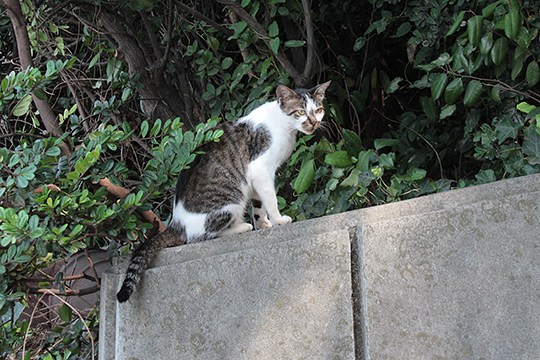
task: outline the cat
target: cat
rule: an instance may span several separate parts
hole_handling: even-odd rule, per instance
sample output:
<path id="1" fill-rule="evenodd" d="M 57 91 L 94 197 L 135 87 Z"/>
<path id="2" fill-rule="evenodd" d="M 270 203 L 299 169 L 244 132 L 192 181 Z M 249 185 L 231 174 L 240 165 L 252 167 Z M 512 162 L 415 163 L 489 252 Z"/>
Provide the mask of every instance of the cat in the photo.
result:
<path id="1" fill-rule="evenodd" d="M 185 243 L 193 243 L 222 236 L 247 232 L 253 229 L 253 225 L 244 221 L 244 214 L 251 199 L 256 227 L 260 229 L 289 223 L 293 220 L 288 216 L 279 213 L 274 183 L 276 170 L 289 158 L 295 145 L 297 132 L 312 134 L 320 125 L 324 115 L 323 99 L 330 80 L 311 89 L 293 89 L 280 84 L 276 90 L 277 100 L 265 103 L 237 121 L 219 124 L 223 132 L 219 142 L 204 145 L 202 154 L 197 156 L 191 166 L 180 173 L 176 188 L 175 204 L 171 222 L 167 230 L 146 241 L 135 251 L 129 264 L 124 282 L 117 296 L 119 302 L 127 301 L 140 281 L 143 272 L 147 269 L 160 249 Z"/>

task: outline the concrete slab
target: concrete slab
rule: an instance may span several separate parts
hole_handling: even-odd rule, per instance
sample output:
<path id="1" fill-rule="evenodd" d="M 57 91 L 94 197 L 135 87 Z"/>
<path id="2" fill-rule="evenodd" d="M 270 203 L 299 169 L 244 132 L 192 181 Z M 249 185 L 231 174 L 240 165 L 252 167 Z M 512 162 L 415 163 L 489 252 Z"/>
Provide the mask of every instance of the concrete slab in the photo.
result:
<path id="1" fill-rule="evenodd" d="M 116 321 L 114 339 L 100 349 L 101 359 L 348 359 L 354 359 L 354 349 L 350 262 L 350 239 L 347 231 L 336 231 L 321 235 L 265 244 L 235 252 L 161 265 L 146 272 L 143 287 L 128 303 L 116 305 L 115 314 L 103 304 L 101 309 Z M 117 284 L 104 291 L 103 303 L 110 304 Z M 111 273 L 105 282 L 105 286 L 122 277 Z M 104 325 L 110 329 L 112 323 Z M 103 334 L 111 335 L 104 329 Z"/>
<path id="2" fill-rule="evenodd" d="M 352 344 L 351 287 L 354 296 L 356 359 L 540 359 L 540 281 L 540 253 L 540 174 L 498 182 L 291 224 L 267 230 L 168 249 L 160 253 L 153 269 L 148 271 L 142 289 L 127 306 L 118 307 L 114 296 L 127 263 L 121 261 L 103 278 L 100 331 L 100 359 L 144 359 L 161 358 L 206 359 L 354 359 Z M 352 234 L 354 245 L 351 254 L 348 234 Z M 358 282 L 351 286 L 351 276 Z"/>
<path id="3" fill-rule="evenodd" d="M 358 230 L 360 277 L 361 319 L 364 359 L 470 359 L 509 360 L 540 359 L 540 192 L 526 192 L 522 194 L 498 198 L 494 191 L 492 200 L 485 200 L 423 214 L 362 225 Z M 481 190 L 491 191 L 489 186 Z"/>

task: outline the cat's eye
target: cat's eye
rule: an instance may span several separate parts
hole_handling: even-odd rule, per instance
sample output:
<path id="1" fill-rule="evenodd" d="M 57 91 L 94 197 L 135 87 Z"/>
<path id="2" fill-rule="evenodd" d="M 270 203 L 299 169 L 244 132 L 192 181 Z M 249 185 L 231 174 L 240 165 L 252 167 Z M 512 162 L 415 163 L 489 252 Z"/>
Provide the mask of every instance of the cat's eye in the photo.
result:
<path id="1" fill-rule="evenodd" d="M 306 114 L 305 110 L 297 110 L 297 115 L 302 116 Z"/>
<path id="2" fill-rule="evenodd" d="M 320 114 L 324 112 L 324 110 L 321 106 L 321 108 L 316 109 L 315 113 L 318 114 Z"/>

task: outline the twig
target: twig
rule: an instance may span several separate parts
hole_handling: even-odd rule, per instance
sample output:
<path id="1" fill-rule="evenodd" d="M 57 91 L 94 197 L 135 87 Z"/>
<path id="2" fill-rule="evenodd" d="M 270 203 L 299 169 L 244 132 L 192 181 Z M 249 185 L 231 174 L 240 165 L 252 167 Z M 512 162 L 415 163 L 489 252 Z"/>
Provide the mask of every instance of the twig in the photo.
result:
<path id="1" fill-rule="evenodd" d="M 161 60 L 160 65 L 156 72 L 156 76 L 162 76 L 166 66 L 170 53 L 172 41 L 173 19 L 173 0 L 169 0 L 169 10 L 167 28 L 167 40 L 165 52 Z"/>
<path id="2" fill-rule="evenodd" d="M 34 306 L 28 324 L 27 329 L 26 329 L 23 341 L 22 356 L 21 358 L 23 359 L 27 358 L 25 356 L 26 348 L 26 344 L 30 328 L 30 324 L 31 324 L 38 306 L 43 298 L 46 294 L 43 294 L 38 300 Z"/>
<path id="3" fill-rule="evenodd" d="M 2 138 L 18 136 L 25 137 L 23 136 L 31 137 L 39 139 L 47 138 L 46 137 L 38 134 L 24 133 L 20 133 L 18 132 L 16 133 L 0 134 L 0 138 Z"/>
<path id="4" fill-rule="evenodd" d="M 508 84 L 500 80 L 496 79 L 492 79 L 462 74 L 457 73 L 451 70 L 445 70 L 453 76 L 458 77 L 477 80 L 486 83 L 485 85 L 494 87 L 498 85 L 505 89 L 505 90 L 510 91 L 523 96 L 530 98 L 539 103 L 540 103 L 540 94 L 537 93 L 530 90 L 526 92 L 521 91 L 514 88 Z"/>
<path id="5" fill-rule="evenodd" d="M 29 287 L 29 292 L 35 294 L 50 294 L 66 296 L 81 296 L 91 294 L 96 292 L 100 290 L 99 285 L 94 285 L 89 287 L 81 289 L 65 289 L 65 290 L 46 288 L 35 288 Z"/>
<path id="6" fill-rule="evenodd" d="M 185 4 L 181 1 L 180 0 L 176 0 L 176 4 L 183 10 L 189 13 L 195 17 L 204 21 L 211 25 L 226 36 L 228 37 L 233 35 L 234 31 L 231 30 L 217 23 L 217 22 L 201 13 L 195 9 Z"/>

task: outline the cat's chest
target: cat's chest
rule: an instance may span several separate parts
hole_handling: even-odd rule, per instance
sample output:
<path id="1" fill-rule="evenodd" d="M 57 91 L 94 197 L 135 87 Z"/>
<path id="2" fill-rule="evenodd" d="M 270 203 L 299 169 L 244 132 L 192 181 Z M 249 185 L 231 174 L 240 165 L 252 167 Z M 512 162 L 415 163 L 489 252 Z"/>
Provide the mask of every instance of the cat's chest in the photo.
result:
<path id="1" fill-rule="evenodd" d="M 271 133 L 271 141 L 268 150 L 263 156 L 265 158 L 265 162 L 276 170 L 291 154 L 295 144 L 295 136 L 294 134 L 275 131 Z"/>

